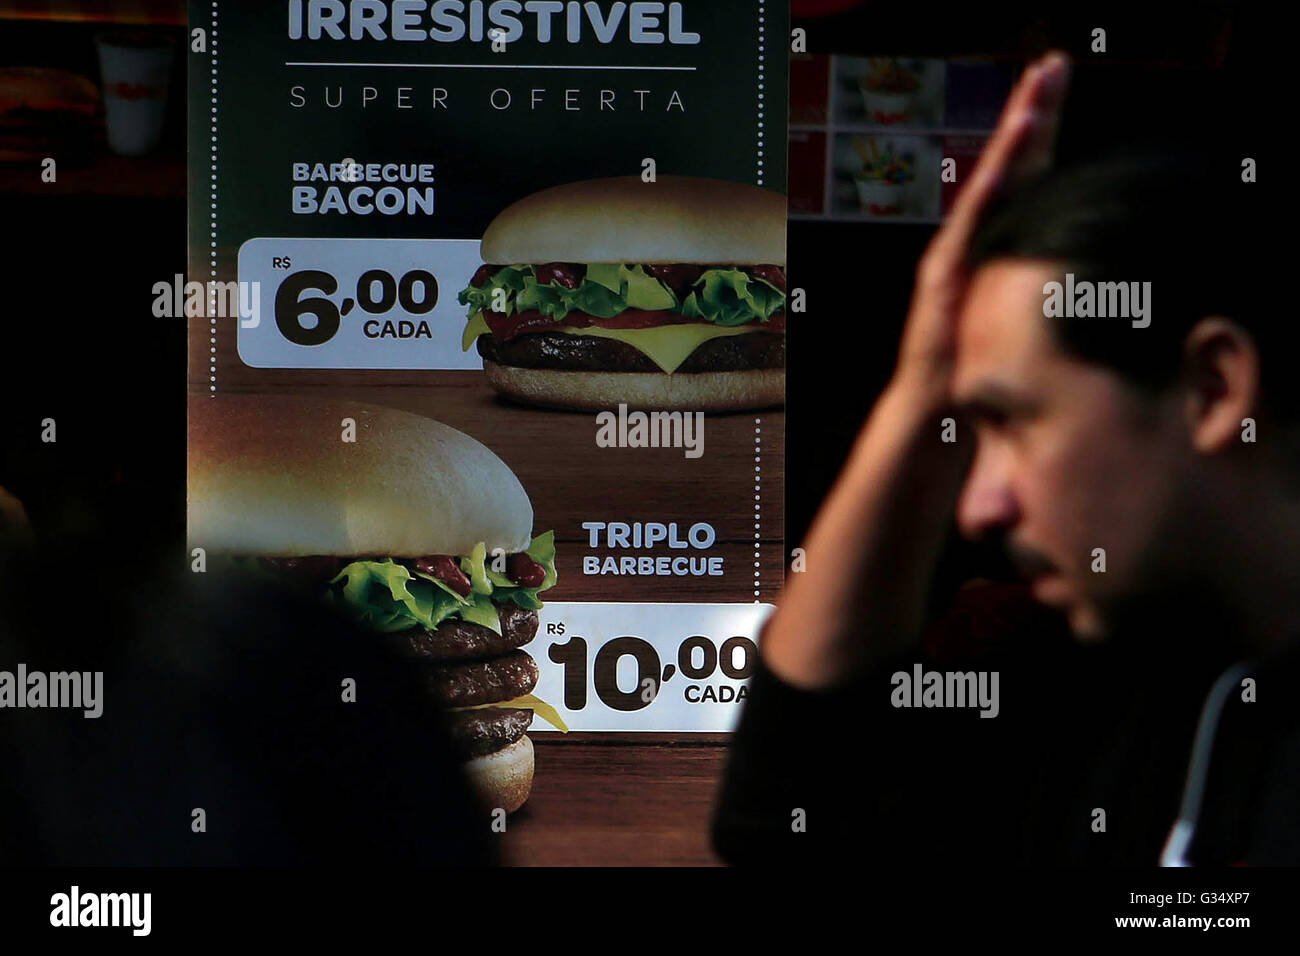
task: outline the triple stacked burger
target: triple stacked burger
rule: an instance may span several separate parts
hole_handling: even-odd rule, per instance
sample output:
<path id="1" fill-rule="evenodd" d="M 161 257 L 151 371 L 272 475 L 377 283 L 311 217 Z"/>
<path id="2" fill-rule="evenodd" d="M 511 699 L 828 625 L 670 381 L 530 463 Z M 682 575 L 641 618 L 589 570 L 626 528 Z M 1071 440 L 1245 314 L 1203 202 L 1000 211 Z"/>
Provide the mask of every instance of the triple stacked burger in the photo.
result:
<path id="1" fill-rule="evenodd" d="M 562 730 L 566 729 L 554 709 L 531 694 L 538 679 L 538 665 L 523 648 L 536 636 L 541 593 L 556 584 L 553 532 L 531 537 L 533 514 L 529 498 L 508 465 L 476 440 L 435 420 L 397 410 L 338 400 L 308 400 L 282 396 L 223 395 L 191 401 L 189 433 L 189 537 L 191 546 L 248 560 L 258 568 L 312 590 L 368 630 L 379 633 L 420 668 L 433 698 L 449 711 L 452 736 L 464 757 L 468 776 L 489 807 L 514 811 L 528 799 L 534 772 L 534 750 L 526 734 L 535 711 Z M 354 441 L 341 440 L 341 425 L 351 419 L 355 426 Z"/>

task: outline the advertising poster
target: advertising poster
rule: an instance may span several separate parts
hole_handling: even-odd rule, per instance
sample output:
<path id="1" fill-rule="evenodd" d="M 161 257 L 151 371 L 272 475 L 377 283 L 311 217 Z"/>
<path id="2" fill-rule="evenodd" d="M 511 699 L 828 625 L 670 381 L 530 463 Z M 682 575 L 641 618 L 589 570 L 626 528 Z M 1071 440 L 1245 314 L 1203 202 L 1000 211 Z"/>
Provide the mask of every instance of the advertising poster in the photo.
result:
<path id="1" fill-rule="evenodd" d="M 0 0 L 0 210 L 7 317 L 0 361 L 0 916 L 8 939 L 90 940 L 224 938 L 427 938 L 430 923 L 576 940 L 653 911 L 679 944 L 730 947 L 776 920 L 815 940 L 841 923 L 1014 939 L 1026 929 L 1117 937 L 1144 929 L 1267 935 L 1300 866 L 1300 407 L 1284 278 L 1287 165 L 1278 159 L 1278 20 L 1269 4 L 1182 4 L 1177 21 L 1139 4 L 898 5 L 840 0 Z M 664 889 L 643 893 L 612 868 L 704 868 Z M 726 906 L 748 869 L 781 905 Z M 502 887 L 537 875 L 552 906 L 516 905 Z M 561 869 L 486 880 L 462 871 L 499 866 Z"/>
<path id="2" fill-rule="evenodd" d="M 784 576 L 783 503 L 786 283 L 787 8 L 754 0 L 654 3 L 425 2 L 193 0 L 189 23 L 208 29 L 211 64 L 189 75 L 189 278 L 173 290 L 189 326 L 189 547 L 210 561 L 234 560 L 306 587 L 427 671 L 432 698 L 453 711 L 457 743 L 488 807 L 511 814 L 507 862 L 651 862 L 617 841 L 632 823 L 682 834 L 681 863 L 702 852 L 714 785 L 755 659 L 755 637 Z M 569 845 L 579 818 L 606 815 L 617 836 L 605 848 Z"/>

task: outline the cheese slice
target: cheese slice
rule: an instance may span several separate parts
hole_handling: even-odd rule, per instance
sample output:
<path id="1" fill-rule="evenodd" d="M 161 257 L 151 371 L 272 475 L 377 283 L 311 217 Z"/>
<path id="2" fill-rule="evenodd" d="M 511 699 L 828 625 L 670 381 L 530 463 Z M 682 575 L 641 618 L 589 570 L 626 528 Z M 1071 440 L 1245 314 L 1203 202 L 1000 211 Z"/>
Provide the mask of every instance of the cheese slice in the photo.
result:
<path id="1" fill-rule="evenodd" d="M 476 310 L 470 317 L 462 336 L 462 351 L 468 351 L 480 335 L 492 333 L 483 316 L 482 310 Z"/>
<path id="2" fill-rule="evenodd" d="M 593 325 L 583 328 L 560 326 L 547 330 L 571 335 L 609 338 L 629 344 L 647 356 L 665 373 L 673 373 L 701 344 L 716 338 L 752 333 L 764 330 L 762 323 L 750 323 L 739 326 L 724 327 L 708 323 L 686 323 L 638 329 L 612 329 Z M 462 346 L 466 351 L 481 334 L 491 334 L 480 310 L 472 315 L 463 335 Z"/>
<path id="3" fill-rule="evenodd" d="M 453 711 L 461 711 L 477 709 L 496 708 L 530 709 L 564 733 L 568 732 L 567 726 L 552 705 L 531 694 L 527 694 L 510 700 L 485 704 L 454 708 L 448 708 Z"/>
<path id="4" fill-rule="evenodd" d="M 673 373 L 701 344 L 716 338 L 745 334 L 762 330 L 753 323 L 741 326 L 724 327 L 706 323 L 692 323 L 637 329 L 611 329 L 595 326 L 584 328 L 560 327 L 554 330 L 567 334 L 609 338 L 629 344 L 647 356 L 666 373 Z"/>

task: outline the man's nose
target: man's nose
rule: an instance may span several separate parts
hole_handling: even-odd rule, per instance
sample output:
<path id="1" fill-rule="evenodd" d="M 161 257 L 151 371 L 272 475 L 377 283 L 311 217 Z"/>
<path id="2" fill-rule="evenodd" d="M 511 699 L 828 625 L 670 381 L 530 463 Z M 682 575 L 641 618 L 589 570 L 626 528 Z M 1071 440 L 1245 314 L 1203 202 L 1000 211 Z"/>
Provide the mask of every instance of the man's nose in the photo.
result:
<path id="1" fill-rule="evenodd" d="M 991 532 L 1011 528 L 1019 518 L 1019 508 L 1009 477 L 1009 462 L 1006 456 L 980 442 L 958 502 L 956 518 L 960 532 L 967 538 L 977 539 Z"/>

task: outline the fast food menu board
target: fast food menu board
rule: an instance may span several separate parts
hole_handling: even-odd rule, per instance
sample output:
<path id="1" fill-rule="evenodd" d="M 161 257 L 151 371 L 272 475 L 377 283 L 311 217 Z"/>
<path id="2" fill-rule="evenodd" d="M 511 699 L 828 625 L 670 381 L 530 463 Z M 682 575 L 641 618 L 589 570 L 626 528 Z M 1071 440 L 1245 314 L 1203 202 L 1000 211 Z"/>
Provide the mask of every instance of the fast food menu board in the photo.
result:
<path id="1" fill-rule="evenodd" d="M 1018 64 L 987 59 L 796 54 L 791 65 L 790 209 L 795 218 L 896 223 L 937 223 L 948 212 L 964 174 L 972 167 L 1010 90 Z M 953 173 L 946 177 L 940 175 L 942 162 L 952 159 Z"/>
<path id="2" fill-rule="evenodd" d="M 517 615 L 537 622 L 526 650 L 538 667 L 530 732 L 721 732 L 734 727 L 756 656 L 755 638 L 784 577 L 783 502 L 788 8 L 743 0 L 584 3 L 339 0 L 193 0 L 189 26 L 207 30 L 206 69 L 190 68 L 190 273 L 174 292 L 188 317 L 190 405 L 239 395 L 296 397 L 305 410 L 293 429 L 325 429 L 312 410 L 327 401 L 356 402 L 362 443 L 374 408 L 396 409 L 455 428 L 513 472 L 532 507 L 532 543 L 492 548 L 487 540 L 450 544 L 444 527 L 392 550 L 369 538 L 365 556 L 317 543 L 277 549 L 279 530 L 260 532 L 255 546 L 226 542 L 233 557 L 303 571 L 322 558 L 324 595 L 380 631 L 424 630 L 507 639 Z M 249 464 L 234 455 L 221 468 L 232 483 Z M 428 465 L 466 480 L 467 467 L 441 459 Z M 308 497 L 317 483 L 281 474 Z M 475 519 L 453 519 L 472 539 Z"/>

